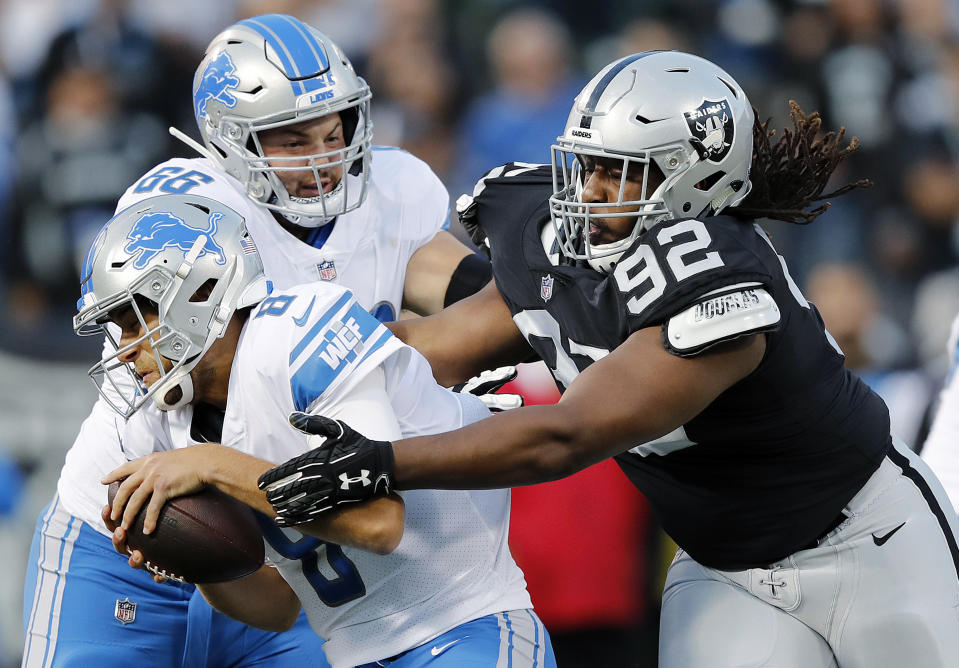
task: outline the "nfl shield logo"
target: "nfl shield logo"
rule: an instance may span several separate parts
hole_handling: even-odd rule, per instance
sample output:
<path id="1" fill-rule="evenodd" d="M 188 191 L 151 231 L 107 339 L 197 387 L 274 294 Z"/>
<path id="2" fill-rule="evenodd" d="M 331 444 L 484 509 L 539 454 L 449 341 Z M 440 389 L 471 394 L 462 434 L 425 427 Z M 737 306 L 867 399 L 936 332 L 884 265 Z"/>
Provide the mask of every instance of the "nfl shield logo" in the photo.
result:
<path id="1" fill-rule="evenodd" d="M 123 600 L 116 600 L 115 613 L 115 618 L 124 625 L 134 622 L 136 614 L 137 603 L 130 601 L 128 597 Z"/>
<path id="2" fill-rule="evenodd" d="M 549 301 L 552 295 L 554 279 L 551 275 L 547 275 L 541 278 L 541 296 L 544 301 Z"/>
<path id="3" fill-rule="evenodd" d="M 323 261 L 317 265 L 320 278 L 325 281 L 330 281 L 336 279 L 336 271 L 334 261 Z"/>

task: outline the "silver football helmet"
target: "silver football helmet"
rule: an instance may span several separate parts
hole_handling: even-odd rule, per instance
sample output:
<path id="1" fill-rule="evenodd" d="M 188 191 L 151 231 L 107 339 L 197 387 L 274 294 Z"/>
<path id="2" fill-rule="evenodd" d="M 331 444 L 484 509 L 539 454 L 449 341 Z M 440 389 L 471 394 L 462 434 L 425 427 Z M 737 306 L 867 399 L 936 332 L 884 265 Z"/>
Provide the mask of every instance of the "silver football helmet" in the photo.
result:
<path id="1" fill-rule="evenodd" d="M 212 39 L 193 79 L 194 113 L 204 144 L 222 169 L 243 183 L 251 199 L 277 212 L 295 224 L 305 227 L 318 227 L 362 204 L 368 188 L 372 135 L 369 105 L 372 93 L 364 80 L 358 77 L 346 56 L 325 34 L 289 15 L 271 14 L 241 20 Z M 342 120 L 345 148 L 304 156 L 264 158 L 259 132 L 326 116 L 338 112 Z M 282 172 L 309 171 L 319 184 L 321 171 L 341 168 L 341 178 L 331 192 L 308 198 L 292 197 L 278 176 Z"/>
<path id="2" fill-rule="evenodd" d="M 190 372 L 216 339 L 222 335 L 236 310 L 259 303 L 270 291 L 258 254 L 247 231 L 244 218 L 235 211 L 208 198 L 188 195 L 164 195 L 145 199 L 115 215 L 100 232 L 87 253 L 82 267 L 81 294 L 73 327 L 79 335 L 105 334 L 115 350 L 90 369 L 89 374 L 106 400 L 127 418 L 151 398 L 164 410 L 181 407 L 194 398 Z M 159 367 L 160 378 L 147 389 L 131 364 L 120 359 L 146 341 Z M 132 307 L 142 333 L 135 341 L 122 344 L 110 317 Z M 119 384 L 113 372 L 125 372 L 134 380 L 132 393 Z M 159 315 L 152 327 L 143 312 L 146 304 Z M 161 356 L 173 364 L 164 370 Z"/>
<path id="3" fill-rule="evenodd" d="M 753 109 L 742 88 L 721 68 L 702 58 L 679 51 L 636 53 L 613 62 L 597 74 L 576 97 L 563 134 L 552 147 L 553 189 L 549 207 L 562 253 L 571 259 L 586 260 L 596 270 L 608 273 L 638 234 L 662 220 L 715 214 L 742 201 L 751 189 L 749 176 L 752 154 Z M 609 202 L 582 202 L 582 195 L 588 163 L 602 157 L 623 162 L 618 201 Z M 589 244 L 589 219 L 626 217 L 637 218 L 630 236 L 608 244 Z M 628 172 L 642 170 L 642 194 L 640 199 L 624 200 Z M 663 177 L 662 183 L 653 189 L 656 180 L 649 177 L 656 168 Z M 630 212 L 613 211 L 626 206 Z"/>

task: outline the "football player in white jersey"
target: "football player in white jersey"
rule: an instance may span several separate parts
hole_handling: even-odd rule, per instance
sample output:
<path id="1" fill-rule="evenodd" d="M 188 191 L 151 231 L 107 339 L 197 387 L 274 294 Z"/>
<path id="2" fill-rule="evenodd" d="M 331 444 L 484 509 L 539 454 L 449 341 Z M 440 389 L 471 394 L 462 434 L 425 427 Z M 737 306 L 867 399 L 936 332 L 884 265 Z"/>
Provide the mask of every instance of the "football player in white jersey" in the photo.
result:
<path id="1" fill-rule="evenodd" d="M 93 370 L 126 369 L 140 387 L 128 400 L 133 415 L 124 434 L 134 451 L 169 450 L 134 459 L 102 478 L 104 484 L 122 480 L 109 520 L 121 523 L 114 538 L 119 552 L 126 554 L 125 531 L 140 508 L 146 504 L 146 531 L 156 527 L 156 514 L 166 499 L 212 485 L 259 510 L 269 562 L 256 573 L 236 582 L 197 586 L 216 607 L 240 619 L 274 630 L 291 626 L 302 605 L 334 668 L 378 663 L 398 667 L 419 665 L 554 666 L 548 636 L 532 609 L 523 576 L 508 552 L 509 491 L 425 491 L 387 496 L 285 533 L 269 519 L 276 516 L 256 480 L 276 462 L 309 450 L 315 441 L 289 424 L 291 411 L 320 411 L 359 421 L 382 437 L 436 433 L 487 417 L 489 412 L 477 397 L 453 393 L 435 384 L 427 361 L 388 331 L 342 287 L 315 282 L 268 293 L 270 289 L 242 217 L 218 202 L 190 195 L 169 195 L 146 199 L 115 216 L 93 244 L 75 327 L 79 333 L 100 333 L 113 323 L 121 332 L 114 351 Z M 174 405 L 185 395 L 226 411 L 221 442 L 189 446 L 180 427 L 193 408 L 190 404 L 163 413 L 150 400 L 163 394 L 163 404 Z M 360 477 L 344 484 L 380 484 Z M 134 553 L 133 564 L 142 564 L 142 553 Z"/>
<path id="2" fill-rule="evenodd" d="M 371 146 L 370 90 L 333 42 L 320 32 L 289 16 L 265 15 L 238 22 L 213 39 L 194 79 L 194 109 L 205 147 L 196 146 L 208 157 L 165 161 L 137 180 L 119 200 L 118 211 L 155 194 L 198 194 L 226 204 L 244 216 L 271 281 L 278 289 L 309 281 L 335 282 L 350 289 L 360 304 L 383 322 L 395 318 L 401 307 L 427 314 L 475 290 L 488 279 L 489 267 L 447 232 L 448 194 L 426 164 L 402 150 Z M 99 512 L 106 498 L 98 479 L 130 457 L 121 436 L 125 418 L 100 398 L 67 455 L 55 498 L 38 521 L 26 579 L 24 601 L 24 665 L 40 666 L 144 657 L 153 665 L 250 665 L 267 655 L 271 665 L 301 665 L 296 640 L 289 635 L 263 634 L 214 613 L 191 587 L 158 587 L 141 573 L 132 573 L 113 551 Z M 116 390 L 130 389 L 123 377 L 111 378 L 107 391 L 115 405 L 122 402 Z M 304 642 L 317 642 L 303 619 L 298 626 Z"/>
<path id="3" fill-rule="evenodd" d="M 926 461 L 942 482 L 956 512 L 959 513 L 959 372 L 959 315 L 952 323 L 948 346 L 949 371 L 943 388 L 939 396 L 939 404 L 928 436 L 921 450 L 921 458 Z"/>

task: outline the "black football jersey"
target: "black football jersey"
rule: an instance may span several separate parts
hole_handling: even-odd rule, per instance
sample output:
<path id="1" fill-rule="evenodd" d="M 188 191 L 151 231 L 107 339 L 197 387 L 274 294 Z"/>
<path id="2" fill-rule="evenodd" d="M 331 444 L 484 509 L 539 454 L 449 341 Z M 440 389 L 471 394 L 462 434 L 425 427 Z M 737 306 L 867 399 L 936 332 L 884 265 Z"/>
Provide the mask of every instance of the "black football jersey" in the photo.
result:
<path id="1" fill-rule="evenodd" d="M 769 565 L 807 546 L 821 536 L 880 463 L 891 443 L 887 406 L 864 382 L 844 368 L 842 354 L 827 332 L 815 307 L 804 299 L 768 239 L 757 225 L 725 216 L 663 222 L 638 235 L 608 276 L 562 258 L 556 248 L 547 205 L 552 186 L 549 167 L 511 164 L 490 172 L 468 212 L 488 237 L 496 283 L 520 330 L 551 370 L 561 392 L 583 370 L 640 329 L 663 325 L 674 315 L 704 301 L 704 296 L 747 285 L 763 287 L 774 299 L 781 315 L 778 325 L 766 332 L 766 355 L 756 370 L 715 399 L 705 410 L 673 433 L 615 456 L 619 466 L 646 496 L 664 529 L 699 563 L 726 570 Z"/>

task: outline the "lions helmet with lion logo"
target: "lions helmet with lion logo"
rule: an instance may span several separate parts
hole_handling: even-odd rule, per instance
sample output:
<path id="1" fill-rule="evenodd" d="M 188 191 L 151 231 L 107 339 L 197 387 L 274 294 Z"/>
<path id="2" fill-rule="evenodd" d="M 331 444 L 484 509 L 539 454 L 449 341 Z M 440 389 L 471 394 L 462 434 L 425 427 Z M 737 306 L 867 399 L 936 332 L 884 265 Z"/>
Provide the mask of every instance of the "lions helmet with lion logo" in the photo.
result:
<path id="1" fill-rule="evenodd" d="M 211 41 L 195 74 L 193 86 L 194 110 L 199 132 L 210 154 L 222 169 L 240 181 L 253 200 L 303 227 L 318 227 L 362 205 L 367 193 L 372 141 L 372 126 L 370 115 L 371 90 L 336 44 L 324 34 L 290 15 L 272 14 L 246 18 L 225 29 Z M 345 147 L 322 153 L 265 159 L 258 134 L 263 131 L 316 119 L 335 113 L 341 116 Z M 292 196 L 279 178 L 279 173 L 310 169 L 319 183 L 319 171 L 342 166 L 340 182 L 328 193 L 306 198 Z"/>
<path id="2" fill-rule="evenodd" d="M 729 74 L 708 60 L 675 50 L 633 54 L 613 62 L 597 74 L 576 97 L 563 134 L 552 148 L 554 193 L 549 202 L 562 253 L 572 259 L 588 261 L 596 270 L 608 272 L 638 234 L 664 220 L 712 215 L 741 202 L 750 190 L 749 172 L 752 158 L 753 109 L 743 90 Z M 585 157 L 623 160 L 623 179 L 629 167 L 643 169 L 643 183 L 657 183 L 659 179 L 646 180 L 654 170 L 663 183 L 637 200 L 582 204 L 581 197 L 584 179 L 583 165 Z M 588 232 L 590 216 L 631 215 L 637 219 L 631 234 L 622 240 L 602 245 L 590 245 Z M 618 207 L 631 207 L 631 213 L 611 213 Z"/>
<path id="3" fill-rule="evenodd" d="M 256 304 L 268 295 L 268 286 L 256 248 L 248 234 L 244 218 L 232 209 L 205 197 L 173 194 L 147 198 L 117 213 L 101 230 L 87 253 L 81 269 L 81 295 L 73 327 L 79 335 L 105 335 L 112 348 L 88 373 L 112 408 L 129 417 L 151 397 L 162 410 L 177 408 L 191 401 L 194 391 L 189 373 L 224 330 L 236 310 Z M 155 360 L 161 356 L 171 362 L 170 369 L 158 368 L 161 378 L 148 389 L 122 357 L 148 340 Z M 136 316 L 141 335 L 132 342 L 121 341 L 112 319 L 129 309 Z M 153 325 L 147 313 L 157 314 Z"/>

